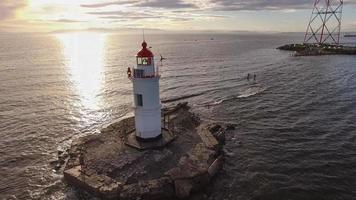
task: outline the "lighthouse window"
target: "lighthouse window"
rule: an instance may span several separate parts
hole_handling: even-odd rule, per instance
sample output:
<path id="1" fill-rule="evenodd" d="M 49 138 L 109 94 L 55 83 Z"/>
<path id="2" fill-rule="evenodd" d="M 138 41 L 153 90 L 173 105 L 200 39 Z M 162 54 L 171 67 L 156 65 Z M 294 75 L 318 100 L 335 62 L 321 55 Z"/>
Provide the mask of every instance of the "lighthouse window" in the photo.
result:
<path id="1" fill-rule="evenodd" d="M 151 58 L 143 57 L 145 58 L 138 57 L 137 60 L 137 64 L 140 65 L 151 65 Z"/>
<path id="2" fill-rule="evenodd" d="M 138 65 L 142 65 L 142 58 L 140 57 L 137 58 L 137 63 Z"/>
<path id="3" fill-rule="evenodd" d="M 135 95 L 136 99 L 135 100 L 136 106 L 143 106 L 143 99 L 141 94 L 137 94 Z"/>
<path id="4" fill-rule="evenodd" d="M 144 65 L 148 65 L 148 58 L 142 58 L 142 64 Z"/>

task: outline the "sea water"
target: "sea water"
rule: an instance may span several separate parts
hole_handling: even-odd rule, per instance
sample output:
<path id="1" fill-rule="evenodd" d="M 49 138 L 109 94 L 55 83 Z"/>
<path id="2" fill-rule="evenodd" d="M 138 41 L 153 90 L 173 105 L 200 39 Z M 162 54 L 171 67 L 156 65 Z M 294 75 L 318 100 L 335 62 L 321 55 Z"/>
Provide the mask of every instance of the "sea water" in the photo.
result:
<path id="1" fill-rule="evenodd" d="M 208 121 L 236 124 L 237 129 L 227 135 L 225 168 L 214 181 L 208 194 L 210 199 L 246 200 L 251 199 L 355 199 L 356 192 L 356 56 L 344 56 L 292 57 L 290 53 L 274 49 L 283 44 L 303 41 L 303 34 L 228 34 L 206 33 L 202 34 L 183 34 L 147 35 L 146 40 L 156 56 L 156 63 L 161 73 L 161 98 L 164 106 L 187 100 L 201 118 Z M 132 84 L 126 74 L 127 67 L 135 66 L 135 54 L 140 50 L 142 39 L 140 35 L 124 35 L 89 33 L 68 33 L 55 35 L 39 34 L 0 34 L 0 199 L 78 199 L 74 190 L 63 183 L 62 170 L 56 171 L 51 163 L 57 158 L 58 151 L 66 151 L 73 139 L 89 134 L 97 133 L 101 128 L 132 114 Z M 256 75 L 256 80 L 247 80 L 247 74 Z M 159 54 L 167 59 L 159 63 Z"/>

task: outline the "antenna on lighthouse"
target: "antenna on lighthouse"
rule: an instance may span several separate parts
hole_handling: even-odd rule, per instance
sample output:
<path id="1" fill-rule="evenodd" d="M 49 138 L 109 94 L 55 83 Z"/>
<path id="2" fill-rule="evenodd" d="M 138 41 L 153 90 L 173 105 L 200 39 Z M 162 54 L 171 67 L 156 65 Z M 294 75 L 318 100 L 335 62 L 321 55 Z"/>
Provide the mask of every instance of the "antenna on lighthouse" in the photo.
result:
<path id="1" fill-rule="evenodd" d="M 160 64 L 161 65 L 157 66 L 157 71 L 156 69 L 157 73 L 158 74 L 159 74 L 159 70 L 160 68 L 158 67 L 163 67 L 163 61 L 167 59 L 165 58 L 160 54 L 159 53 L 160 57 Z"/>
<path id="2" fill-rule="evenodd" d="M 145 34 L 144 29 L 142 29 L 143 37 L 143 41 L 145 41 Z"/>

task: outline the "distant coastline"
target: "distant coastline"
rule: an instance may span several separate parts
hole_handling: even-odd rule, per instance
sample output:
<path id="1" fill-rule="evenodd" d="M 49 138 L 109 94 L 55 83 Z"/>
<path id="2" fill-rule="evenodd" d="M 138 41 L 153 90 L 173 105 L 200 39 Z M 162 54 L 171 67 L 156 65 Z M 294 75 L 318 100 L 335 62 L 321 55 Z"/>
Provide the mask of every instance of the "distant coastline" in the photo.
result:
<path id="1" fill-rule="evenodd" d="M 356 34 L 345 34 L 344 37 L 356 37 Z"/>

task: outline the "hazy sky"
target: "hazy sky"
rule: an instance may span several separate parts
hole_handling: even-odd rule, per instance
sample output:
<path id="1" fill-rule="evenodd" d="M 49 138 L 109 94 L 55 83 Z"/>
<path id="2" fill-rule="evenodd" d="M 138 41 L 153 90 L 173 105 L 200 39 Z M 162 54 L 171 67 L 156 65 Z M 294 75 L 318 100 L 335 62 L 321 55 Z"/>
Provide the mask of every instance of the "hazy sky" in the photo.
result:
<path id="1" fill-rule="evenodd" d="M 305 31 L 307 22 L 310 16 L 311 10 L 314 0 L 0 0 L 0 31 L 17 32 L 47 32 L 69 30 L 108 30 L 112 31 L 130 28 L 163 29 L 166 30 L 219 30 L 274 31 L 286 32 L 293 31 Z M 356 31 L 356 0 L 349 0 L 345 2 L 343 30 L 350 31 Z"/>

